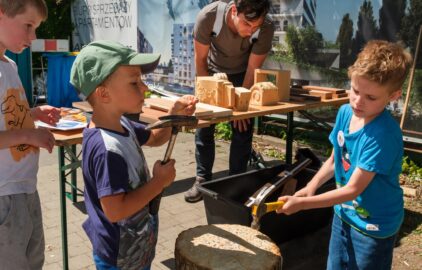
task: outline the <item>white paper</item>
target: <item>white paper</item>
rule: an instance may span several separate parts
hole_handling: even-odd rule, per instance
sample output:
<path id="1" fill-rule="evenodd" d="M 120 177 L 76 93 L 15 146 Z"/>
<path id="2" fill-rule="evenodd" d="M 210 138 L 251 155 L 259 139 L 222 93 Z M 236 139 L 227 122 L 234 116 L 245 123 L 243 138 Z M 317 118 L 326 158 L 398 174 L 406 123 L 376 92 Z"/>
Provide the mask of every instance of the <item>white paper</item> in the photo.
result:
<path id="1" fill-rule="evenodd" d="M 87 123 L 77 121 L 61 119 L 56 124 L 56 126 L 53 126 L 40 121 L 36 121 L 35 124 L 38 127 L 44 127 L 50 129 L 67 131 L 65 130 L 72 130 L 81 129 L 85 127 L 86 127 Z"/>

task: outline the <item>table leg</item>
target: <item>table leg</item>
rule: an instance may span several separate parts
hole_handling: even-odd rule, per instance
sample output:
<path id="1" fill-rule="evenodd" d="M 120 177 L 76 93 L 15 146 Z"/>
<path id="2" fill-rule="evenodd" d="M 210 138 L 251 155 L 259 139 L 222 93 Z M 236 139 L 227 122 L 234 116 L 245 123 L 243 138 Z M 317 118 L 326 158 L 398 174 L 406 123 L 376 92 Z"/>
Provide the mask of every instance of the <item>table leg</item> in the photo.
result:
<path id="1" fill-rule="evenodd" d="M 291 166 L 292 162 L 293 142 L 293 124 L 294 118 L 293 120 L 294 112 L 290 112 L 288 113 L 287 114 L 287 122 L 286 141 L 286 164 Z"/>
<path id="2" fill-rule="evenodd" d="M 72 169 L 71 172 L 71 190 L 72 202 L 75 203 L 77 202 L 77 171 L 76 169 Z M 73 163 L 78 161 L 76 155 L 76 145 L 72 145 L 71 147 L 71 151 L 73 155 L 71 155 L 71 162 L 73 165 Z"/>
<path id="3" fill-rule="evenodd" d="M 60 195 L 61 217 L 62 239 L 62 253 L 63 269 L 68 270 L 68 256 L 67 233 L 67 224 L 66 201 L 66 176 L 64 167 L 65 165 L 65 150 L 63 146 L 60 146 L 58 150 L 59 168 L 59 173 Z"/>

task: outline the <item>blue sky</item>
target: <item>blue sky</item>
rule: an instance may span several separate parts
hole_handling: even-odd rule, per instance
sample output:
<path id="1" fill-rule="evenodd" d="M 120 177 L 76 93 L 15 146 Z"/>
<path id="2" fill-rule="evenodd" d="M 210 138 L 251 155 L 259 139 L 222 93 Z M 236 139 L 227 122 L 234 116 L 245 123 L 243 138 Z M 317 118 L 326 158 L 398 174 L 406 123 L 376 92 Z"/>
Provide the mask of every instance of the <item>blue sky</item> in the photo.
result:
<path id="1" fill-rule="evenodd" d="M 356 30 L 359 11 L 362 4 L 365 0 L 317 0 L 316 19 L 316 24 L 317 30 L 323 34 L 325 40 L 335 42 L 342 20 L 343 16 L 347 13 L 349 13 L 349 16 L 353 22 L 355 30 Z M 375 0 L 370 2 L 372 3 L 374 17 L 378 24 L 379 10 L 382 4 L 382 0 Z"/>

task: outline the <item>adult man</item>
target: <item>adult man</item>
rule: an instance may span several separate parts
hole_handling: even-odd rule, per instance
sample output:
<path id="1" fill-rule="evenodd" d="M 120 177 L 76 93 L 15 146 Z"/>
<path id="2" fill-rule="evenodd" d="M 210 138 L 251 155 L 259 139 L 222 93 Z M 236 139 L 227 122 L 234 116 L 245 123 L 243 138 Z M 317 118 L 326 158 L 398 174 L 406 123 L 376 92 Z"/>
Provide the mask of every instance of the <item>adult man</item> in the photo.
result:
<path id="1" fill-rule="evenodd" d="M 266 16 L 270 5 L 270 0 L 235 0 L 228 3 L 221 1 L 214 2 L 206 6 L 199 12 L 194 29 L 194 40 L 196 76 L 205 76 L 222 72 L 227 74 L 234 86 L 242 86 L 249 89 L 253 84 L 254 70 L 261 67 L 270 49 L 274 31 L 272 20 Z M 197 189 L 197 184 L 212 179 L 212 171 L 215 155 L 215 147 L 214 136 L 215 124 L 207 128 L 197 129 L 195 137 L 196 149 L 195 155 L 197 164 L 196 173 L 196 180 L 193 186 L 185 194 L 185 200 L 189 202 L 196 202 L 202 199 L 202 195 Z M 230 149 L 229 174 L 235 174 L 245 172 L 247 168 L 247 163 L 250 156 L 252 141 L 252 121 L 249 119 L 231 122 L 233 134 Z"/>

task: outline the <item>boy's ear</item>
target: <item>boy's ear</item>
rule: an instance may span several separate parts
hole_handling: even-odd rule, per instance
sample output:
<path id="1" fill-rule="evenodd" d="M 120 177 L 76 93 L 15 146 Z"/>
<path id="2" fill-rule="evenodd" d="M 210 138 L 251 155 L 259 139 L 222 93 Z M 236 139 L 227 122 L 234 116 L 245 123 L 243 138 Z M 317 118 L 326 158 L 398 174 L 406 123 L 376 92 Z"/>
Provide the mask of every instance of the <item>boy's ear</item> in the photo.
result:
<path id="1" fill-rule="evenodd" d="M 236 16 L 237 14 L 237 10 L 236 5 L 232 5 L 231 12 L 232 16 Z"/>
<path id="2" fill-rule="evenodd" d="M 102 103 L 108 103 L 110 99 L 110 95 L 108 90 L 107 87 L 100 85 L 102 86 L 97 86 L 97 87 L 94 91 L 95 96 L 96 94 L 97 100 L 98 100 Z"/>
<path id="3" fill-rule="evenodd" d="M 395 101 L 399 99 L 401 97 L 402 91 L 401 89 L 394 91 L 390 96 L 390 101 Z"/>

